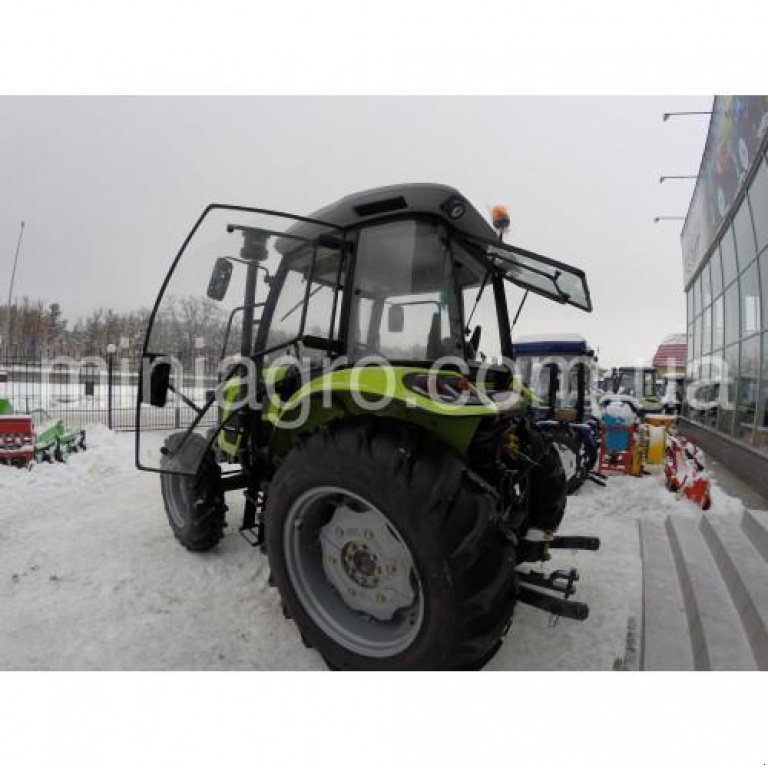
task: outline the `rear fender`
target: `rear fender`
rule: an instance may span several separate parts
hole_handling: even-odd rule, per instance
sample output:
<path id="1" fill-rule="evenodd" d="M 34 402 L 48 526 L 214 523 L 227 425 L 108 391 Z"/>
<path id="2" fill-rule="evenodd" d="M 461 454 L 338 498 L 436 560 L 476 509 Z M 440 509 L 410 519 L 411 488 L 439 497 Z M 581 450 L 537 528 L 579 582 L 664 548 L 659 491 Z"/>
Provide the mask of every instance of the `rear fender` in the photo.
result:
<path id="1" fill-rule="evenodd" d="M 472 402 L 462 403 L 443 402 L 421 394 L 404 383 L 402 378 L 411 373 L 429 373 L 428 369 L 374 366 L 331 371 L 308 382 L 283 404 L 271 401 L 264 415 L 276 428 L 274 444 L 277 455 L 288 450 L 297 436 L 321 424 L 348 416 L 369 415 L 394 419 L 412 424 L 433 434 L 443 442 L 463 453 L 467 450 L 479 423 L 484 418 L 526 407 L 524 399 L 512 393 L 501 402 L 480 399 L 476 390 L 472 392 Z M 453 373 L 445 372 L 437 375 L 458 376 Z"/>

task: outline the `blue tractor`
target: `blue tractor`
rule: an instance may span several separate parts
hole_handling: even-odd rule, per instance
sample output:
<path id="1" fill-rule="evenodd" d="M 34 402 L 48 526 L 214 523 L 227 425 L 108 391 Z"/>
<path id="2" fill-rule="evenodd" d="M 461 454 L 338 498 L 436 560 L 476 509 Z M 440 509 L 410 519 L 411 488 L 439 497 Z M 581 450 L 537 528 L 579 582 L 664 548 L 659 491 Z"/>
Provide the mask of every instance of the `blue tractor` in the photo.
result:
<path id="1" fill-rule="evenodd" d="M 574 493 L 588 478 L 603 486 L 604 478 L 593 470 L 598 460 L 600 433 L 599 409 L 595 406 L 593 394 L 597 362 L 594 350 L 583 337 L 575 334 L 566 334 L 558 336 L 521 336 L 513 341 L 513 353 L 523 383 L 532 393 L 531 408 L 538 427 L 549 434 L 559 452 L 568 480 L 568 493 Z"/>

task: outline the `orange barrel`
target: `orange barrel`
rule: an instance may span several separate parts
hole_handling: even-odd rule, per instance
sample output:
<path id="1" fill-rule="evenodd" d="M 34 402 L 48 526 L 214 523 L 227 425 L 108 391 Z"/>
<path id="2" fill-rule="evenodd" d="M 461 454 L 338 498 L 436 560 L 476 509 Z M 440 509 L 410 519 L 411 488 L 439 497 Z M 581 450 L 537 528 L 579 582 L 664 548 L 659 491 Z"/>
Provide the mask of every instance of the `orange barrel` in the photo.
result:
<path id="1" fill-rule="evenodd" d="M 665 450 L 666 432 L 666 427 L 659 425 L 654 425 L 648 424 L 649 434 L 649 442 L 647 456 L 647 463 L 654 465 L 659 465 L 663 463 Z"/>
<path id="2" fill-rule="evenodd" d="M 652 426 L 659 426 L 664 427 L 665 430 L 677 421 L 677 416 L 668 414 L 647 414 L 644 420 L 646 423 Z"/>

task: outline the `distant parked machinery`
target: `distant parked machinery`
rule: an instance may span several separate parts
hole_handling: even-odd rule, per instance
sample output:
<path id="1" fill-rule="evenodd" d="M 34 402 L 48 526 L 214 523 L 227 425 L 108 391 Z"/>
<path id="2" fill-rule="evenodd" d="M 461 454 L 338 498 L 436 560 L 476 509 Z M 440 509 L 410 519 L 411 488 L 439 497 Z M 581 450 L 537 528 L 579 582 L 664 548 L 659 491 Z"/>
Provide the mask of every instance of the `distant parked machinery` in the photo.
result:
<path id="1" fill-rule="evenodd" d="M 550 435 L 559 452 L 568 480 L 568 492 L 573 493 L 589 478 L 602 483 L 602 478 L 595 475 L 594 468 L 598 458 L 600 425 L 593 399 L 596 362 L 594 351 L 583 337 L 575 334 L 556 336 L 520 336 L 513 343 L 514 356 L 522 372 L 524 382 L 532 391 L 534 398 L 532 410 L 538 427 Z"/>
<path id="2" fill-rule="evenodd" d="M 615 394 L 627 395 L 637 400 L 643 413 L 657 413 L 662 411 L 662 399 L 659 395 L 657 389 L 656 369 L 651 366 L 626 366 L 613 370 L 612 389 Z"/>
<path id="3" fill-rule="evenodd" d="M 86 436 L 84 430 L 72 431 L 65 424 L 62 419 L 52 418 L 44 410 L 39 409 L 30 413 L 15 413 L 10 400 L 0 397 L 0 463 L 20 467 L 29 467 L 35 462 L 64 462 L 67 455 L 86 449 Z"/>

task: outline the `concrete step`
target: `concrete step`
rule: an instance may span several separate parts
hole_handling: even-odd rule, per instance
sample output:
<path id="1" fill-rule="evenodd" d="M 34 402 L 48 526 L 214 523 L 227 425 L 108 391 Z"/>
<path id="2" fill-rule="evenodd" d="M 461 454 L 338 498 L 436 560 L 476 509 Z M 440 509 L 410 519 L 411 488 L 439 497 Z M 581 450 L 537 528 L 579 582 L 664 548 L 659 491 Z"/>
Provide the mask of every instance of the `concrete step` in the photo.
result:
<path id="1" fill-rule="evenodd" d="M 639 522 L 641 553 L 643 564 L 642 587 L 642 616 L 640 669 L 652 670 L 690 670 L 694 668 L 693 652 L 682 591 L 666 529 L 661 521 L 643 520 Z"/>
<path id="2" fill-rule="evenodd" d="M 742 528 L 747 536 L 755 547 L 761 554 L 764 559 L 768 561 L 768 511 L 764 511 L 746 510 L 742 519 Z"/>
<path id="3" fill-rule="evenodd" d="M 671 515 L 665 523 L 681 585 L 687 616 L 695 669 L 730 670 L 756 670 L 757 666 L 738 611 L 705 538 L 699 520 Z"/>
<path id="4" fill-rule="evenodd" d="M 701 529 L 713 555 L 737 611 L 754 656 L 760 668 L 768 670 L 768 562 L 756 548 L 744 530 L 744 514 L 741 519 L 707 512 L 703 517 Z"/>

